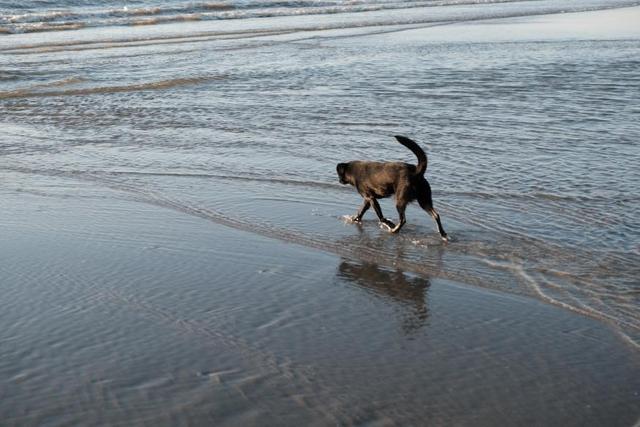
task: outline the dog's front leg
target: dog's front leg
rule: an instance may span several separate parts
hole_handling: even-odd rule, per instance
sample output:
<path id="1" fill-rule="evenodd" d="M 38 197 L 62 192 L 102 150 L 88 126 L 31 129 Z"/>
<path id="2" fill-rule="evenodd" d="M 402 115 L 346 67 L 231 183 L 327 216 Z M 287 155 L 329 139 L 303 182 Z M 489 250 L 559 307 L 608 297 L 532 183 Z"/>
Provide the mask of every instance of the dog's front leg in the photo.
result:
<path id="1" fill-rule="evenodd" d="M 406 206 L 405 204 L 399 203 L 401 204 L 397 204 L 397 210 L 399 214 L 399 221 L 397 225 L 393 228 L 389 230 L 390 232 L 394 233 L 398 233 L 402 227 L 406 222 L 405 212 Z"/>
<path id="2" fill-rule="evenodd" d="M 369 200 L 365 198 L 363 204 L 360 208 L 358 212 L 355 216 L 350 216 L 349 219 L 354 222 L 361 222 L 363 216 L 367 211 L 370 208 L 371 204 Z"/>
<path id="3" fill-rule="evenodd" d="M 391 221 L 385 218 L 382 213 L 380 206 L 378 202 L 375 198 L 371 198 L 371 204 L 372 204 L 377 215 L 382 225 L 389 231 L 395 228 L 395 224 Z"/>

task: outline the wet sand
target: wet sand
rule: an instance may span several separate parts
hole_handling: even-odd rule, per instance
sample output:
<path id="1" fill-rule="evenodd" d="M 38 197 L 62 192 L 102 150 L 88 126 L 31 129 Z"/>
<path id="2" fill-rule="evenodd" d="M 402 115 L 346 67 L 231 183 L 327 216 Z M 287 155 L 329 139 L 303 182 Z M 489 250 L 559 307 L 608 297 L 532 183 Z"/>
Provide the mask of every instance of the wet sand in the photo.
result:
<path id="1" fill-rule="evenodd" d="M 128 200 L 119 193 L 70 180 L 52 179 L 47 193 L 3 191 L 4 207 L 0 213 L 0 248 L 2 283 L 0 375 L 3 379 L 0 413 L 4 425 L 113 425 L 117 424 L 202 425 L 631 425 L 638 418 L 640 356 L 601 323 L 532 299 L 474 288 L 452 281 L 408 274 L 355 259 L 348 259 L 221 226 L 207 220 Z M 74 190 L 73 199 L 63 195 Z"/>

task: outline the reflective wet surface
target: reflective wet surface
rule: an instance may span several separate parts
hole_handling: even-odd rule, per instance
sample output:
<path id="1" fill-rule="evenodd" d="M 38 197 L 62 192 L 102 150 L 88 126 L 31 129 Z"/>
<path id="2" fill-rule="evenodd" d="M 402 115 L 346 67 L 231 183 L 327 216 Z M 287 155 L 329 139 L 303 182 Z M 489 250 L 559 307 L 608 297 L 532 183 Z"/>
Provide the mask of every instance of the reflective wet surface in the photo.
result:
<path id="1" fill-rule="evenodd" d="M 0 265 L 2 294 L 0 373 L 10 385 L 2 395 L 0 413 L 8 422 L 22 425 L 135 422 L 261 424 L 267 419 L 289 424 L 420 424 L 426 419 L 437 425 L 521 424 L 630 425 L 637 419 L 640 249 L 637 100 L 640 96 L 637 8 L 555 15 L 543 14 L 622 5 L 626 3 L 540 1 L 434 6 L 366 2 L 342 7 L 385 6 L 386 10 L 295 15 L 289 7 L 280 17 L 201 20 L 162 25 L 112 27 L 113 14 L 94 14 L 97 3 L 74 4 L 82 30 L 38 33 L 29 11 L 6 23 L 0 41 Z M 397 236 L 380 229 L 372 213 L 359 226 L 343 220 L 362 203 L 355 191 L 336 182 L 335 163 L 357 159 L 415 161 L 411 153 L 392 139 L 395 134 L 409 135 L 424 147 L 429 157 L 427 176 L 451 243 L 442 243 L 431 219 L 417 207 L 408 207 L 408 223 Z M 392 200 L 384 200 L 381 208 L 390 218 L 396 216 Z M 175 16 L 167 8 L 143 14 Z"/>
<path id="2" fill-rule="evenodd" d="M 5 198 L 13 206 L 2 213 L 2 282 L 0 375 L 5 378 L 0 412 L 8 425 L 129 424 L 180 425 L 214 423 L 218 425 L 396 425 L 419 424 L 493 425 L 498 424 L 629 425 L 637 418 L 639 356 L 600 322 L 527 298 L 489 291 L 352 259 L 347 259 L 212 224 L 207 220 L 111 198 L 109 193 L 89 187 L 83 190 L 85 198 L 68 200 L 24 194 Z"/>

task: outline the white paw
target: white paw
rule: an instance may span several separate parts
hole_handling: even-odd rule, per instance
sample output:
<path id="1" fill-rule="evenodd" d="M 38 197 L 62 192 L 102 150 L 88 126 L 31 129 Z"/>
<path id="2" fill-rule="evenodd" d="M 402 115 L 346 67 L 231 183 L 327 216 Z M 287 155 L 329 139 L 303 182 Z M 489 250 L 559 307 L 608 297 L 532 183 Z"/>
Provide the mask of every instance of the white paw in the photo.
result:
<path id="1" fill-rule="evenodd" d="M 379 224 L 382 229 L 389 232 L 392 232 L 393 230 L 388 224 L 381 222 Z"/>
<path id="2" fill-rule="evenodd" d="M 343 215 L 342 218 L 345 222 L 350 223 L 361 223 L 361 221 L 354 215 Z"/>

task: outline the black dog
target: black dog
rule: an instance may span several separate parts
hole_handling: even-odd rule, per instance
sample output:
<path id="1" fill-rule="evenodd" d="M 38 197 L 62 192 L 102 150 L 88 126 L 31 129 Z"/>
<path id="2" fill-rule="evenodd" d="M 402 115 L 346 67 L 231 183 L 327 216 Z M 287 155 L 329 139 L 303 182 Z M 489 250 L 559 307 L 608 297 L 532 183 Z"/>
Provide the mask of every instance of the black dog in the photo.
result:
<path id="1" fill-rule="evenodd" d="M 405 210 L 408 203 L 417 200 L 421 207 L 434 218 L 437 224 L 438 230 L 443 240 L 447 241 L 447 235 L 442 226 L 439 215 L 433 207 L 430 185 L 424 177 L 427 166 L 427 158 L 425 152 L 411 139 L 401 136 L 395 136 L 397 140 L 416 155 L 418 162 L 416 166 L 406 163 L 396 162 L 353 161 L 346 163 L 338 163 L 337 168 L 340 183 L 353 185 L 364 199 L 364 203 L 356 215 L 349 218 L 353 221 L 360 222 L 363 216 L 372 204 L 381 223 L 392 233 L 397 233 L 405 223 Z M 377 199 L 391 196 L 395 193 L 396 205 L 399 216 L 399 221 L 397 225 L 384 217 Z"/>

